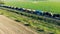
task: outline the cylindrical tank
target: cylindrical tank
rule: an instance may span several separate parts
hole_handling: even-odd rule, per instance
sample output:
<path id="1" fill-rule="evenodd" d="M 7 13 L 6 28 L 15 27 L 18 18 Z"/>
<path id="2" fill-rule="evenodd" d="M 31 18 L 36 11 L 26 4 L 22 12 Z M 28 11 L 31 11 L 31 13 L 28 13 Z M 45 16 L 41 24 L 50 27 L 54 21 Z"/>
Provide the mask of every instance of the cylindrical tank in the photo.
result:
<path id="1" fill-rule="evenodd" d="M 38 10 L 37 11 L 36 9 L 35 14 L 40 15 L 44 14 L 41 12 L 43 11 Z"/>
<path id="2" fill-rule="evenodd" d="M 26 12 L 31 13 L 33 11 L 30 9 L 26 9 Z"/>

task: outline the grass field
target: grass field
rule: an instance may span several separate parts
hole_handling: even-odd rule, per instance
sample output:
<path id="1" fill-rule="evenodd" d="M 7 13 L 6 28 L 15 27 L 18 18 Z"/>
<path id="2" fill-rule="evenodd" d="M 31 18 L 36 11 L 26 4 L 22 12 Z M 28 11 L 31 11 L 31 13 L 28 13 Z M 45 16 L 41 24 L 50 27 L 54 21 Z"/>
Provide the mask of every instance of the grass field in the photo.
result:
<path id="1" fill-rule="evenodd" d="M 42 21 L 30 18 L 31 17 L 22 16 L 24 15 L 19 15 L 15 13 L 10 12 L 6 10 L 0 10 L 0 15 L 2 13 L 4 15 L 14 20 L 18 20 L 24 24 L 27 23 L 31 25 L 30 27 L 36 30 L 38 29 L 36 28 L 41 29 L 45 30 L 42 32 L 38 32 L 41 34 L 42 33 L 43 34 L 47 34 L 51 32 L 53 32 L 55 34 L 60 34 L 60 30 L 58 26 L 54 24 L 49 23 Z M 48 25 L 49 25 L 49 26 L 48 27 Z"/>
<path id="2" fill-rule="evenodd" d="M 41 22 L 41 20 L 37 20 L 26 16 L 20 15 L 15 13 L 9 12 L 6 10 L 0 10 L 0 13 L 4 13 L 2 14 L 14 20 L 18 20 L 22 22 L 23 24 L 26 23 L 30 24 L 31 26 L 30 27 L 36 30 L 37 30 L 37 28 L 45 30 L 42 32 L 42 34 L 50 34 L 48 33 L 53 32 L 55 34 L 60 34 L 60 27 L 56 25 L 49 22 L 49 23 L 46 22 L 42 20 Z M 60 4 L 59 6 L 60 2 L 22 2 L 18 1 L 20 2 L 5 2 L 6 4 L 4 5 L 7 5 L 17 7 L 28 8 L 37 10 L 48 11 L 54 13 L 59 13 L 60 15 Z M 41 34 L 41 33 L 40 31 L 39 34 Z"/>
<path id="3" fill-rule="evenodd" d="M 28 8 L 38 10 L 44 11 L 48 11 L 54 13 L 59 13 L 60 15 L 60 2 L 22 2 L 18 1 L 20 2 L 6 2 L 6 5 L 19 7 Z"/>

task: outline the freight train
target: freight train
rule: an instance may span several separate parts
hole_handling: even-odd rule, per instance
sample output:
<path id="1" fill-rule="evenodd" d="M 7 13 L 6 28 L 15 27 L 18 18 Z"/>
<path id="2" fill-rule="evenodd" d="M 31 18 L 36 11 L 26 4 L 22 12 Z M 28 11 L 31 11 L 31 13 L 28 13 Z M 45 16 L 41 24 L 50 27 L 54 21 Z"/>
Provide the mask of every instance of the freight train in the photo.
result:
<path id="1" fill-rule="evenodd" d="M 42 16 L 46 16 L 54 18 L 60 18 L 60 14 L 53 14 L 49 12 L 39 11 L 41 10 L 35 10 L 23 8 L 13 7 L 14 6 L 10 7 L 12 6 L 6 6 L 2 5 L 2 7 L 0 4 L 0 7 L 8 8 L 11 9 L 20 11 L 29 13 L 38 15 Z"/>

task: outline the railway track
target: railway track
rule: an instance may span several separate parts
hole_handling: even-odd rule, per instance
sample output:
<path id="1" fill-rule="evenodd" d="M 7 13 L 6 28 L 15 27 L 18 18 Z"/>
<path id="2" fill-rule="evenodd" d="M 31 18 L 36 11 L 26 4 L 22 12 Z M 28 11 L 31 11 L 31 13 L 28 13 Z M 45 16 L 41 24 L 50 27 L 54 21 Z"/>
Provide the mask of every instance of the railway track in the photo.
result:
<path id="1" fill-rule="evenodd" d="M 49 22 L 48 21 L 48 20 L 45 19 L 50 19 L 49 23 L 51 20 L 51 22 L 55 22 L 59 24 L 60 24 L 60 18 L 55 18 L 46 16 L 40 15 L 37 16 L 43 16 L 45 21 Z M 6 8 L 2 7 L 2 9 L 0 6 L 0 9 L 7 10 L 13 12 L 14 11 L 18 11 L 14 13 L 17 13 L 19 12 L 19 10 L 9 9 L 11 8 Z M 33 13 L 28 13 L 31 14 Z M 22 12 L 21 10 L 20 12 Z"/>
<path id="2" fill-rule="evenodd" d="M 56 18 L 45 16 L 43 17 L 46 17 L 54 19 L 60 20 L 60 18 Z M 40 15 L 38 16 L 42 16 L 44 15 Z M 10 9 L 13 10 L 15 9 Z M 2 9 L 1 7 L 0 9 Z M 9 9 L 8 7 L 7 9 Z M 18 9 L 17 11 L 19 11 Z M 3 8 L 4 8 L 4 7 L 3 6 Z"/>

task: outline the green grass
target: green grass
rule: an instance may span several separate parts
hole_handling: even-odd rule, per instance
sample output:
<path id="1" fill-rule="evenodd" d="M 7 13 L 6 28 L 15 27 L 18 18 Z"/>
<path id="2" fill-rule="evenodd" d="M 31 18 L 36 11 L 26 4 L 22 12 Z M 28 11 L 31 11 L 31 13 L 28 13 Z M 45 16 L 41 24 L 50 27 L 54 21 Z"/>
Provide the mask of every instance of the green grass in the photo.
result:
<path id="1" fill-rule="evenodd" d="M 26 16 L 27 16 L 19 15 L 20 14 L 12 13 L 12 12 L 9 12 L 5 10 L 0 10 L 0 13 L 3 13 L 3 15 L 7 16 L 8 17 L 14 20 L 18 20 L 21 21 L 24 24 L 24 23 L 29 23 L 33 29 L 37 30 L 36 28 L 43 29 L 45 31 L 41 33 L 44 33 L 45 32 L 45 34 L 47 34 L 48 32 L 52 32 L 56 34 L 60 34 L 60 27 L 56 25 L 51 23 L 51 22 L 48 23 L 48 22 L 46 22 L 42 20 L 43 21 L 35 19 Z M 48 11 L 53 13 L 59 13 L 60 14 L 60 2 L 38 2 L 36 3 L 36 2 L 6 2 L 6 5 L 9 5 L 9 6 L 14 6 L 14 7 L 23 7 L 23 8 L 30 8 L 30 9 L 35 9 L 36 10 Z M 42 34 L 40 33 L 40 34 Z M 24 13 L 25 14 L 25 13 Z"/>
<path id="2" fill-rule="evenodd" d="M 31 26 L 32 27 L 35 29 L 38 27 L 39 29 L 43 29 L 45 33 L 46 34 L 49 32 L 52 32 L 56 34 L 60 34 L 60 30 L 58 26 L 50 23 L 47 23 L 43 21 L 32 19 L 32 18 L 21 15 L 19 15 L 15 13 L 9 12 L 5 10 L 0 10 L 0 13 L 4 13 L 2 14 L 14 20 L 18 20 L 22 22 L 24 24 L 25 23 L 29 23 Z M 49 26 L 48 27 L 48 25 L 49 25 Z M 43 32 L 42 31 L 42 33 L 43 33 Z M 41 33 L 40 32 L 40 34 L 41 34 Z"/>
<path id="3" fill-rule="evenodd" d="M 51 2 L 47 1 L 49 2 L 6 2 L 6 5 L 12 6 L 21 7 L 33 9 L 38 10 L 46 11 L 54 13 L 59 13 L 60 15 L 60 2 Z"/>
<path id="4" fill-rule="evenodd" d="M 33 14 L 25 13 L 27 12 L 16 11 L 9 9 L 4 8 L 3 10 L 7 10 L 11 12 L 16 13 L 16 12 L 20 15 L 26 16 L 32 18 L 33 19 L 40 20 L 46 22 L 51 23 L 56 25 L 60 25 L 60 21 L 56 20 L 57 19 L 48 18 L 41 16 Z M 53 23 L 53 22 L 54 22 L 55 23 Z"/>

